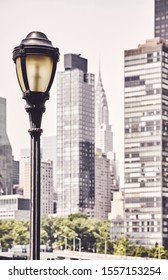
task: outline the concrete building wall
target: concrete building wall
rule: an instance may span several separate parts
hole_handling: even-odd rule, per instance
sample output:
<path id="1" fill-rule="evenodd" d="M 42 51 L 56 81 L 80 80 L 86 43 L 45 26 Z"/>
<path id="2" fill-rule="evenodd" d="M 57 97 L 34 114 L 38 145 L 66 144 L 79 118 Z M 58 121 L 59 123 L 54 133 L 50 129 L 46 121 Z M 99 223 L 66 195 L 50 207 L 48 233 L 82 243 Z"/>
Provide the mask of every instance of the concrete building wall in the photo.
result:
<path id="1" fill-rule="evenodd" d="M 95 201 L 94 214 L 95 218 L 97 218 L 101 220 L 106 220 L 108 217 L 108 213 L 110 212 L 111 206 L 111 178 L 110 165 L 110 161 L 105 154 L 103 154 L 99 149 L 99 154 L 97 151 L 95 158 Z"/>

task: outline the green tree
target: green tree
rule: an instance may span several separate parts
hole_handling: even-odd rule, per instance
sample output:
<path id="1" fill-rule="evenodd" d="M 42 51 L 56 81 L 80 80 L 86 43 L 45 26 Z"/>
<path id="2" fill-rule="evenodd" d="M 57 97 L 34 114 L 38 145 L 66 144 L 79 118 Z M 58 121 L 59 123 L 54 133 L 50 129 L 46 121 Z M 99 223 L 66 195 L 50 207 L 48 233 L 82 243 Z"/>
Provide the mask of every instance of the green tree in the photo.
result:
<path id="1" fill-rule="evenodd" d="M 60 225 L 61 222 L 63 218 L 45 217 L 44 216 L 41 220 L 41 244 L 45 244 L 52 248 L 53 248 L 53 245 L 56 239 L 56 233 L 58 232 Z"/>
<path id="2" fill-rule="evenodd" d="M 71 222 L 70 227 L 72 231 L 73 229 L 73 233 L 75 233 L 76 237 L 81 238 L 81 243 L 83 252 L 84 251 L 95 251 L 96 243 L 96 239 L 95 232 L 97 229 L 97 220 L 95 219 L 90 218 L 85 214 L 81 213 L 78 213 L 70 215 L 69 214 L 68 218 Z M 76 247 L 79 247 L 79 243 L 77 243 Z"/>
<path id="3" fill-rule="evenodd" d="M 113 254 L 118 255 L 127 255 L 131 256 L 134 255 L 135 249 L 135 248 L 134 244 L 130 243 L 129 239 L 126 237 L 121 237 L 117 239 L 114 243 L 114 249 Z"/>
<path id="4" fill-rule="evenodd" d="M 0 241 L 2 250 L 5 249 L 7 249 L 12 248 L 13 242 L 13 229 L 14 221 L 0 221 Z"/>
<path id="5" fill-rule="evenodd" d="M 94 233 L 94 234 L 96 238 L 96 249 L 97 253 L 105 253 L 105 250 L 108 253 L 112 253 L 113 249 L 113 243 L 110 239 L 110 222 L 108 221 L 97 221 L 96 226 Z"/>
<path id="6" fill-rule="evenodd" d="M 29 244 L 30 234 L 29 224 L 29 220 L 15 220 L 13 228 L 13 238 L 14 244 L 22 245 L 26 245 Z"/>
<path id="7" fill-rule="evenodd" d="M 87 220 L 88 218 L 88 216 L 86 214 L 82 213 L 78 212 L 80 213 L 71 214 L 68 216 L 68 220 L 73 221 L 80 218 Z"/>
<path id="8" fill-rule="evenodd" d="M 148 255 L 148 250 L 144 247 L 141 245 L 137 247 L 136 246 L 135 252 L 135 256 L 138 257 L 147 257 Z"/>
<path id="9" fill-rule="evenodd" d="M 150 248 L 148 248 L 148 257 L 153 258 L 167 259 L 168 257 L 168 251 L 164 248 L 165 247 L 160 245 L 156 242 L 154 247 Z"/>
<path id="10" fill-rule="evenodd" d="M 75 233 L 76 237 L 81 238 L 81 242 L 82 248 L 84 251 L 88 251 L 88 248 L 90 248 L 90 243 L 91 233 L 89 232 L 90 224 L 90 219 L 89 219 L 84 216 L 79 217 L 79 216 L 75 219 L 72 220 L 74 221 L 71 221 L 70 227 L 73 232 Z"/>
<path id="11" fill-rule="evenodd" d="M 59 228 L 57 232 L 57 246 L 63 248 L 65 248 L 66 241 L 67 243 L 67 249 L 72 249 L 73 245 L 73 238 L 77 235 L 73 229 L 72 223 L 73 225 L 74 219 L 73 221 L 69 220 L 69 218 L 68 217 L 64 217 L 61 222 Z"/>
<path id="12" fill-rule="evenodd" d="M 165 248 L 164 246 L 159 246 L 158 251 L 159 249 L 158 256 L 160 259 L 168 259 L 168 252 Z"/>

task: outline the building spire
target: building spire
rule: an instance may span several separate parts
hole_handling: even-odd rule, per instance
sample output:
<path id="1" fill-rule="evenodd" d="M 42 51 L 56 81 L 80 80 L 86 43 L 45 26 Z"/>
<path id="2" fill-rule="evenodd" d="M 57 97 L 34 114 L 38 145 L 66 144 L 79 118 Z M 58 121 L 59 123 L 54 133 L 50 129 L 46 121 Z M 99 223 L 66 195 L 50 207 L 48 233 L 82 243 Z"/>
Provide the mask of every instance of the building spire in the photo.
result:
<path id="1" fill-rule="evenodd" d="M 109 125 L 109 116 L 108 105 L 106 96 L 102 81 L 101 74 L 101 59 L 99 54 L 99 62 L 98 79 L 95 92 L 95 116 L 96 134 L 96 138 L 95 142 L 96 148 L 100 148 L 103 152 L 103 153 L 112 152 L 112 148 L 113 136 L 111 128 L 111 125 Z"/>
<path id="2" fill-rule="evenodd" d="M 98 75 L 97 88 L 100 87 L 104 93 L 103 82 L 102 84 L 101 70 L 101 56 L 99 53 L 99 68 Z"/>
<path id="3" fill-rule="evenodd" d="M 108 124 L 108 106 L 105 91 L 103 87 L 103 85 L 101 75 L 101 64 L 100 55 L 99 57 L 99 72 L 97 84 L 96 89 L 96 118 L 98 118 L 98 122 L 102 124 Z"/>
<path id="4" fill-rule="evenodd" d="M 101 72 L 101 55 L 99 53 L 99 70 L 98 79 L 101 83 L 102 85 Z"/>

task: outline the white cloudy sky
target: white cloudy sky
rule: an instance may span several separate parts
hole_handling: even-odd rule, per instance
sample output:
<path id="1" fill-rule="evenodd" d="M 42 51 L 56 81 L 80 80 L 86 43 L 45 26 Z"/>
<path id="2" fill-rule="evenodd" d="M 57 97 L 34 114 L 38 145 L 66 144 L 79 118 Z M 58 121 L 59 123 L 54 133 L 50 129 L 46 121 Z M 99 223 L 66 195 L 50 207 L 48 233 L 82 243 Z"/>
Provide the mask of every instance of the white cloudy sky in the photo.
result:
<path id="1" fill-rule="evenodd" d="M 110 122 L 113 126 L 114 140 L 114 150 L 117 154 L 121 176 L 123 177 L 123 115 L 124 110 L 123 97 L 123 58 L 125 49 L 136 48 L 139 43 L 143 43 L 147 39 L 153 38 L 154 34 L 154 0 L 26 0 L 0 0 L 0 24 L 1 28 L 0 39 L 1 44 L 0 49 L 0 96 L 7 98 L 7 131 L 12 146 L 14 158 L 19 159 L 21 148 L 29 146 L 29 135 L 27 131 L 29 128 L 29 123 L 28 116 L 24 109 L 25 102 L 22 98 L 22 94 L 17 81 L 15 71 L 15 66 L 12 60 L 12 52 L 14 47 L 20 44 L 21 40 L 31 31 L 43 31 L 51 41 L 55 47 L 59 47 L 61 55 L 57 71 L 63 71 L 63 55 L 66 53 L 79 53 L 84 57 L 88 59 L 88 72 L 94 73 L 97 81 L 99 62 L 99 56 L 101 56 L 101 68 L 103 84 L 105 89 L 109 106 L 110 116 Z M 43 136 L 55 135 L 56 131 L 55 125 L 56 111 L 56 83 L 54 83 L 51 91 L 50 100 L 46 102 L 46 112 L 43 117 L 42 125 L 43 131 Z"/>

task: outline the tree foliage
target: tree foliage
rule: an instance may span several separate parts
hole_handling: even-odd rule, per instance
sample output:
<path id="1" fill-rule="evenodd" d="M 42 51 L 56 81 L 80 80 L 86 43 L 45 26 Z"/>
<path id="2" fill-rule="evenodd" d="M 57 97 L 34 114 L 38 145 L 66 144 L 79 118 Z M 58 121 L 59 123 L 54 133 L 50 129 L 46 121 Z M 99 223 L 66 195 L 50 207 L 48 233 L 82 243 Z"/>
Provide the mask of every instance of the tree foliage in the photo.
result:
<path id="1" fill-rule="evenodd" d="M 152 258 L 152 257 L 154 258 L 163 259 L 167 259 L 168 257 L 168 253 L 167 249 L 166 251 L 164 247 L 160 245 L 156 242 L 155 246 L 151 248 L 148 249 L 148 256 Z"/>
<path id="2" fill-rule="evenodd" d="M 27 245 L 29 242 L 29 221 L 27 220 L 10 220 L 6 221 L 0 221 L 0 241 L 2 249 L 7 249 L 12 248 L 14 244 L 18 244 L 23 245 L 23 244 Z"/>
<path id="3" fill-rule="evenodd" d="M 82 251 L 94 252 L 101 253 L 108 253 L 118 255 L 123 255 L 139 257 L 145 257 L 167 259 L 168 257 L 168 251 L 164 247 L 159 245 L 156 243 L 154 247 L 150 248 L 146 248 L 140 245 L 138 246 L 130 242 L 128 238 L 122 236 L 114 240 L 110 239 L 110 221 L 102 221 L 88 217 L 87 215 L 80 213 L 75 213 L 77 214 L 72 214 L 67 217 L 43 217 L 41 220 L 41 243 L 49 246 L 54 249 L 54 248 L 61 249 L 65 249 L 66 245 L 68 250 L 73 250 L 74 241 L 75 239 L 75 249 L 79 250 L 80 243 L 79 241 L 81 238 L 81 247 Z M 29 244 L 29 237 L 30 233 L 28 220 L 19 220 L 1 221 L 0 219 L 0 243 L 2 249 L 10 249 L 14 244 L 25 245 Z"/>
<path id="4" fill-rule="evenodd" d="M 0 221 L 0 238 L 1 248 L 6 249 L 11 248 L 13 244 L 13 229 L 14 221 Z"/>

